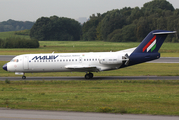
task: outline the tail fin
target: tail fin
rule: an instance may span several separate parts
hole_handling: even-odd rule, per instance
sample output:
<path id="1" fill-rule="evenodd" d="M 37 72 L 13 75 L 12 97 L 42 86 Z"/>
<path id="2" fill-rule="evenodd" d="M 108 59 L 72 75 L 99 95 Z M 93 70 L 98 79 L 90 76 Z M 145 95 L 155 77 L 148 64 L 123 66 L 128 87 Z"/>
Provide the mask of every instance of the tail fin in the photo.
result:
<path id="1" fill-rule="evenodd" d="M 155 31 L 151 31 L 144 39 L 141 43 L 133 52 L 129 57 L 130 61 L 129 60 L 129 65 L 132 65 L 141 63 L 149 61 L 160 58 L 160 53 L 158 53 L 159 50 L 162 45 L 168 34 L 173 34 L 177 32 L 175 31 L 158 30 L 153 30 Z"/>
<path id="2" fill-rule="evenodd" d="M 135 49 L 133 53 L 154 53 L 158 52 L 158 51 L 166 38 L 168 34 L 172 34 L 176 33 L 176 31 L 172 31 L 158 30 L 153 30 L 155 31 L 151 31 L 136 49 Z"/>

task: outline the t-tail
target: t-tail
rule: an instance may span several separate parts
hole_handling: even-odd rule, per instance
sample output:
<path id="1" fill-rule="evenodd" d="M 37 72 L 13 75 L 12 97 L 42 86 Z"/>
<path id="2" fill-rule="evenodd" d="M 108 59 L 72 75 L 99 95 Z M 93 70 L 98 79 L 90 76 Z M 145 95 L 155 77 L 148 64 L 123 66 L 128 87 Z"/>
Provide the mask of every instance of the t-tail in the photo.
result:
<path id="1" fill-rule="evenodd" d="M 129 62 L 128 66 L 137 64 L 153 60 L 160 58 L 160 53 L 158 53 L 159 50 L 162 45 L 168 34 L 174 34 L 177 32 L 175 31 L 158 30 L 153 30 L 155 31 L 151 31 L 144 39 L 141 43 L 133 52 L 129 57 Z"/>

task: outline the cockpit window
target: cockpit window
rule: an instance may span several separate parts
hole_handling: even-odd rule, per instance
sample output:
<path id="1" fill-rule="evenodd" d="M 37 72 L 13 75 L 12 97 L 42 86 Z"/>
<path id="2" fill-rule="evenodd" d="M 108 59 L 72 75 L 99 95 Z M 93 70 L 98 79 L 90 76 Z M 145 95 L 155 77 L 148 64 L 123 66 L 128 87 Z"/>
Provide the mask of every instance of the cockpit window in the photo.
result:
<path id="1" fill-rule="evenodd" d="M 9 62 L 19 62 L 19 60 L 17 59 L 13 59 Z"/>

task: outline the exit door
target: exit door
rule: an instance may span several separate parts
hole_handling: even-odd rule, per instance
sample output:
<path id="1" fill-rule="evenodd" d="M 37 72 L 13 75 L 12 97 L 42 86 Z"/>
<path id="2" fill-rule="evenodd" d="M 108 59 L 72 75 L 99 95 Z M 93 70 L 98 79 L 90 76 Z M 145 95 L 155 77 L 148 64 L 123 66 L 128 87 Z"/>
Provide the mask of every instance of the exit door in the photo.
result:
<path id="1" fill-rule="evenodd" d="M 29 68 L 29 57 L 28 56 L 24 56 L 24 61 L 23 62 L 24 66 L 23 64 L 25 70 L 28 70 Z"/>

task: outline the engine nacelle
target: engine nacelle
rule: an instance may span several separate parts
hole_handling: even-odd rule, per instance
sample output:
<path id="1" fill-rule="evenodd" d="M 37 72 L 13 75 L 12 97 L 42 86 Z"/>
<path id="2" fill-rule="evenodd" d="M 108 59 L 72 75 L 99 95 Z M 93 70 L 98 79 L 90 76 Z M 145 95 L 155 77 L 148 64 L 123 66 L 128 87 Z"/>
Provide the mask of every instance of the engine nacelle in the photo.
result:
<path id="1" fill-rule="evenodd" d="M 122 56 L 114 55 L 112 56 L 101 56 L 99 60 L 100 63 L 103 64 L 109 65 L 116 64 L 122 64 Z"/>

